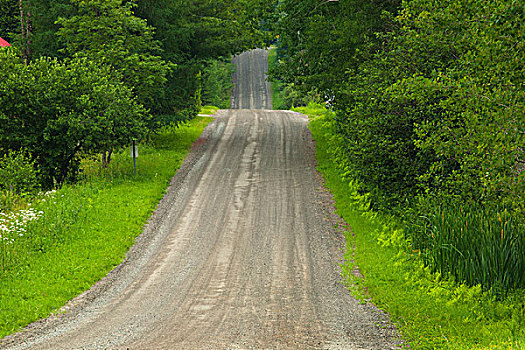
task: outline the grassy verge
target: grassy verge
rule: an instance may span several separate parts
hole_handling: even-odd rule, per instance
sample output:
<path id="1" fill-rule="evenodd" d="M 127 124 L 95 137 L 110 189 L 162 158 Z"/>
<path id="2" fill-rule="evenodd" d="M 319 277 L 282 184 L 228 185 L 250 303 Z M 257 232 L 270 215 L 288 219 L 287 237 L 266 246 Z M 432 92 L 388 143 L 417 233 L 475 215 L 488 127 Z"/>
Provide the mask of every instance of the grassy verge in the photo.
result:
<path id="1" fill-rule="evenodd" d="M 356 278 L 351 272 L 355 265 L 344 266 L 344 273 L 349 285 L 355 284 L 354 291 L 359 298 L 368 299 L 389 313 L 411 349 L 523 349 L 525 345 L 525 310 L 523 292 L 517 292 L 503 301 L 497 301 L 482 292 L 480 287 L 470 288 L 438 274 L 431 274 L 429 269 L 423 267 L 417 253 L 409 250 L 396 219 L 383 216 L 368 211 L 366 196 L 358 193 L 355 186 L 336 165 L 341 163 L 336 154 L 336 147 L 328 116 L 321 106 L 311 106 L 294 109 L 311 116 L 310 128 L 316 141 L 318 166 L 335 198 L 338 212 L 352 228 L 347 238 L 347 254 L 351 254 L 354 244 L 356 249 L 354 261 L 365 278 Z"/>
<path id="2" fill-rule="evenodd" d="M 280 109 L 283 103 L 282 96 L 282 83 L 277 80 L 270 80 L 271 94 L 273 109 Z M 274 48 L 269 49 L 268 62 L 269 67 L 274 67 L 277 63 L 277 50 Z"/>
<path id="3" fill-rule="evenodd" d="M 206 105 L 208 106 L 202 106 L 200 111 L 199 114 L 208 115 L 212 115 L 218 111 L 219 109 L 218 107 L 212 106 Z"/>
<path id="4" fill-rule="evenodd" d="M 182 163 L 189 149 L 212 118 L 199 117 L 178 127 L 167 128 L 148 143 L 139 146 L 139 156 L 137 160 L 137 174 L 133 175 L 133 165 L 128 149 L 116 154 L 107 169 L 101 169 L 97 160 L 83 163 L 85 179 L 83 183 L 50 192 L 36 199 L 30 206 L 31 210 L 26 221 L 19 218 L 19 226 L 13 228 L 18 230 L 10 241 L 0 239 L 0 253 L 2 260 L 0 271 L 0 337 L 12 333 L 34 321 L 47 316 L 64 305 L 69 300 L 89 288 L 121 262 L 164 193 L 172 176 Z"/>

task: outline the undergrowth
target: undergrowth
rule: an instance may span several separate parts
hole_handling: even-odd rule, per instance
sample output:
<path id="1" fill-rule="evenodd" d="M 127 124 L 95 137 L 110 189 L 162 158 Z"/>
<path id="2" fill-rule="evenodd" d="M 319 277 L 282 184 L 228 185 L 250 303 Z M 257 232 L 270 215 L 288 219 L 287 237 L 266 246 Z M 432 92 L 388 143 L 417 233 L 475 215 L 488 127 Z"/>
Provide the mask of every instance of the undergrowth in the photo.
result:
<path id="1" fill-rule="evenodd" d="M 407 348 L 416 349 L 523 349 L 525 345 L 525 291 L 519 289 L 509 293 L 505 299 L 498 301 L 491 294 L 484 292 L 480 285 L 470 287 L 448 275 L 432 272 L 431 268 L 424 265 L 419 251 L 413 251 L 405 238 L 401 224 L 397 218 L 370 211 L 367 195 L 359 193 L 356 185 L 337 156 L 339 142 L 333 132 L 329 114 L 320 106 L 311 104 L 307 107 L 294 109 L 311 117 L 310 127 L 316 143 L 318 166 L 335 198 L 338 212 L 350 226 L 351 230 L 347 235 L 347 261 L 353 259 L 354 263 L 348 263 L 343 266 L 343 274 L 350 288 L 354 290 L 355 295 L 366 301 L 370 300 L 391 315 L 391 319 L 398 328 Z M 354 268 L 359 269 L 364 278 L 355 277 Z M 355 256 L 350 256 L 355 246 Z"/>
<path id="2" fill-rule="evenodd" d="M 212 118 L 200 117 L 181 125 L 166 128 L 148 143 L 139 145 L 139 156 L 137 160 L 137 175 L 133 174 L 133 162 L 127 149 L 116 154 L 107 169 L 102 169 L 98 160 L 93 159 L 83 163 L 83 181 L 75 185 L 68 185 L 57 191 L 52 191 L 37 197 L 22 211 L 0 215 L 0 225 L 7 227 L 2 233 L 0 248 L 0 337 L 5 336 L 59 309 L 69 300 L 88 289 L 116 266 L 122 262 L 128 249 L 133 245 L 143 226 L 162 197 L 171 179 L 182 163 L 189 149 Z M 5 233 L 9 229 L 9 237 Z"/>
<path id="3" fill-rule="evenodd" d="M 270 79 L 272 105 L 275 110 L 283 109 L 282 87 L 282 83 L 277 79 Z M 269 51 L 268 59 L 268 63 L 269 67 L 274 67 L 277 63 L 277 49 L 273 46 Z"/>

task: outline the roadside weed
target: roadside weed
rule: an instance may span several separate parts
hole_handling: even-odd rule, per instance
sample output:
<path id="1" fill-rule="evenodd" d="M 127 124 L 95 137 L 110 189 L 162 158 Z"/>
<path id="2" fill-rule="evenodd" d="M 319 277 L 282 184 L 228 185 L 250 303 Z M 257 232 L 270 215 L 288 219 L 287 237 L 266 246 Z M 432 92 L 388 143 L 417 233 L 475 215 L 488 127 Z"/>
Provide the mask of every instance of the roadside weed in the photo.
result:
<path id="1" fill-rule="evenodd" d="M 283 104 L 282 93 L 282 82 L 277 79 L 270 79 L 271 92 L 272 104 L 273 109 L 281 109 Z M 270 68 L 277 66 L 277 47 L 273 47 L 269 50 L 268 59 L 268 64 Z"/>
<path id="2" fill-rule="evenodd" d="M 219 109 L 219 108 L 214 106 L 210 106 L 206 105 L 207 106 L 202 106 L 200 111 L 199 114 L 208 115 L 212 115 L 216 113 Z"/>
<path id="3" fill-rule="evenodd" d="M 499 298 L 503 298 L 512 290 L 518 288 L 525 288 L 525 235 L 524 228 L 519 222 L 515 215 L 505 209 L 491 209 L 482 207 L 473 203 L 469 205 L 463 205 L 453 202 L 439 205 L 432 203 L 424 207 L 425 216 L 418 218 L 417 222 L 410 222 L 406 225 L 407 235 L 411 238 L 414 247 L 421 250 L 427 264 L 435 271 L 445 275 L 449 274 L 471 286 L 481 285 L 484 290 Z"/>

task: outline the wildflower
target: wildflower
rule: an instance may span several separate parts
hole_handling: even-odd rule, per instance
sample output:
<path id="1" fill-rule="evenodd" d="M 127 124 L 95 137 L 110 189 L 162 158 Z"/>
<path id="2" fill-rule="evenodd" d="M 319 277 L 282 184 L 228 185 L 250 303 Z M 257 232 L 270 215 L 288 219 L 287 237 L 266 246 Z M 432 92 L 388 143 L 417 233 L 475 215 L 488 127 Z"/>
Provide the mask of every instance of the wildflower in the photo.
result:
<path id="1" fill-rule="evenodd" d="M 26 234 L 27 230 L 27 224 L 32 221 L 38 220 L 44 214 L 42 211 L 36 212 L 36 209 L 30 208 L 26 210 L 21 210 L 17 212 L 12 212 L 7 214 L 3 213 L 0 219 L 0 231 L 2 234 L 0 237 L 4 244 L 14 244 L 15 242 L 14 237 L 22 237 Z"/>

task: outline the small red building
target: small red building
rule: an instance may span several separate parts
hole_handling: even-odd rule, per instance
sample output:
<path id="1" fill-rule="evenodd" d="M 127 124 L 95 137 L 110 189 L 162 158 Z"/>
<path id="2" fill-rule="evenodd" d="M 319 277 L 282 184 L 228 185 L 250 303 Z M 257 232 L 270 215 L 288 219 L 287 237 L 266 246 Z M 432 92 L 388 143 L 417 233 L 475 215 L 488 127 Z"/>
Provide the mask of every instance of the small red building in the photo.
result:
<path id="1" fill-rule="evenodd" d="M 9 43 L 2 38 L 0 36 L 0 47 L 4 47 L 11 46 Z"/>

